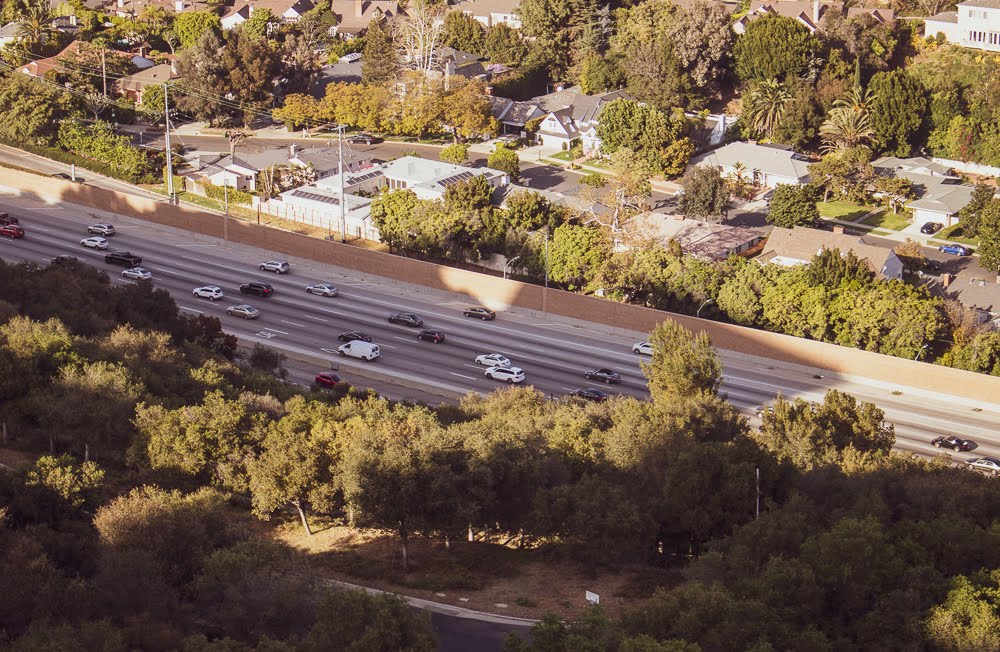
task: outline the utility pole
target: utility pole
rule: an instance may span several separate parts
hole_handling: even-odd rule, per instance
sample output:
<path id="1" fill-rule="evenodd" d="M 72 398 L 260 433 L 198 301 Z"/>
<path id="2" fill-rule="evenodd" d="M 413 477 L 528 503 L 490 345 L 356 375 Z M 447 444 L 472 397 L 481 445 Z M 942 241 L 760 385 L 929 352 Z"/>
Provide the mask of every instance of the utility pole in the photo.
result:
<path id="1" fill-rule="evenodd" d="M 164 82 L 163 86 L 165 107 L 165 143 L 166 157 L 167 179 L 167 185 L 169 200 L 171 204 L 175 204 L 174 194 L 172 160 L 172 155 L 170 143 L 169 107 L 168 94 L 168 84 Z"/>
<path id="2" fill-rule="evenodd" d="M 224 230 L 224 240 L 228 241 L 228 231 L 229 211 L 228 188 L 228 178 L 224 180 L 224 191 L 225 207 Z"/>
<path id="3" fill-rule="evenodd" d="M 346 212 L 345 205 L 344 182 L 343 147 L 343 134 L 344 124 L 338 125 L 339 141 L 339 178 L 340 200 L 341 236 L 341 242 L 346 244 Z"/>
<path id="4" fill-rule="evenodd" d="M 103 90 L 103 94 L 105 99 L 107 98 L 107 86 L 106 63 L 106 50 L 102 44 L 101 51 L 102 75 Z"/>

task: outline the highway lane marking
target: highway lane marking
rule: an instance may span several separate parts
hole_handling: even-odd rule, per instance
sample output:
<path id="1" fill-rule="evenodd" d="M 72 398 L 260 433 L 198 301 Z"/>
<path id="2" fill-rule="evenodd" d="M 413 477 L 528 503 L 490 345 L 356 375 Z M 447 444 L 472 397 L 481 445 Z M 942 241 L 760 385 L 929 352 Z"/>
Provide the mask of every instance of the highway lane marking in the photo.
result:
<path id="1" fill-rule="evenodd" d="M 287 324 L 300 327 L 305 327 L 305 325 L 285 320 L 282 319 L 281 322 Z"/>
<path id="2" fill-rule="evenodd" d="M 312 319 L 316 321 L 324 322 L 328 322 L 330 320 L 309 315 L 305 315 L 306 318 Z"/>
<path id="3" fill-rule="evenodd" d="M 392 345 L 377 343 L 379 347 L 395 349 L 399 347 Z"/>
<path id="4" fill-rule="evenodd" d="M 181 309 L 200 314 L 204 314 L 203 311 L 192 308 L 185 306 L 180 306 Z"/>
<path id="5" fill-rule="evenodd" d="M 453 375 L 465 378 L 471 380 L 476 380 L 476 378 L 474 377 L 454 372 L 450 372 L 451 375 Z"/>
<path id="6" fill-rule="evenodd" d="M 216 266 L 221 268 L 240 273 L 249 273 L 249 270 L 236 268 L 225 265 L 220 264 L 212 261 L 207 261 L 191 257 L 185 256 L 181 256 L 181 258 L 208 265 Z"/>
<path id="7" fill-rule="evenodd" d="M 398 336 L 394 336 L 395 339 L 397 339 L 405 341 L 412 341 L 413 338 L 409 338 Z"/>
<path id="8" fill-rule="evenodd" d="M 33 225 L 31 225 L 30 230 L 31 231 L 38 231 L 48 233 L 52 232 L 51 231 L 51 229 L 44 228 Z"/>
<path id="9" fill-rule="evenodd" d="M 268 331 L 270 331 L 282 334 L 289 335 L 289 333 L 284 331 L 279 330 L 267 327 L 263 327 L 263 330 Z"/>

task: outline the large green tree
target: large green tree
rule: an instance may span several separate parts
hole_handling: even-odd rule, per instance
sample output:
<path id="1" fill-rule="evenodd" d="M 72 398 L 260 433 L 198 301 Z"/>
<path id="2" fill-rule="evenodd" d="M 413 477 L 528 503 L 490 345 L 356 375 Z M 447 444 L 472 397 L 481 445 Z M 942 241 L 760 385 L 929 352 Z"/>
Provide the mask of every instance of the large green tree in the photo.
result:
<path id="1" fill-rule="evenodd" d="M 566 285 L 570 289 L 579 289 L 585 287 L 596 274 L 610 254 L 611 245 L 605 232 L 600 229 L 566 223 L 555 229 L 549 247 L 549 279 L 555 282 Z"/>
<path id="2" fill-rule="evenodd" d="M 669 402 L 699 394 L 715 394 L 722 382 L 722 364 L 711 342 L 711 338 L 705 332 L 693 333 L 673 320 L 664 320 L 650 332 L 649 341 L 653 347 L 652 360 L 640 363 L 643 373 L 646 377 L 654 402 Z"/>
<path id="3" fill-rule="evenodd" d="M 0 110 L 6 118 L 0 122 L 0 138 L 12 143 L 50 144 L 55 139 L 59 125 L 64 119 L 80 113 L 81 109 L 80 102 L 70 93 L 25 75 L 17 74 L 8 74 L 0 78 Z"/>
<path id="4" fill-rule="evenodd" d="M 875 74 L 868 86 L 872 94 L 872 100 L 868 106 L 869 119 L 877 149 L 885 153 L 901 157 L 910 156 L 912 152 L 919 150 L 923 143 L 923 133 L 927 117 L 928 103 L 927 91 L 919 80 L 900 69 Z"/>
<path id="5" fill-rule="evenodd" d="M 177 15 L 173 22 L 173 31 L 178 37 L 181 48 L 186 49 L 194 45 L 207 32 L 218 33 L 221 29 L 221 23 L 218 15 L 209 11 L 186 11 Z"/>
<path id="6" fill-rule="evenodd" d="M 784 16 L 768 15 L 750 22 L 745 31 L 736 41 L 733 52 L 736 75 L 745 82 L 770 79 L 787 80 L 805 73 L 821 50 L 819 42 L 798 20 Z"/>
<path id="7" fill-rule="evenodd" d="M 792 228 L 796 226 L 811 226 L 820 218 L 817 206 L 818 196 L 817 190 L 811 185 L 800 185 L 782 184 L 775 188 L 768 207 L 767 222 L 776 226 L 787 228 Z"/>
<path id="8" fill-rule="evenodd" d="M 727 215 L 730 196 L 728 187 L 716 168 L 708 166 L 697 166 L 690 169 L 682 178 L 680 182 L 683 192 L 678 201 L 678 210 L 687 217 L 695 219 L 719 221 Z"/>
<path id="9" fill-rule="evenodd" d="M 380 86 L 384 86 L 396 80 L 399 73 L 399 63 L 398 54 L 389 29 L 384 20 L 373 20 L 366 31 L 361 70 L 362 83 Z"/>
<path id="10" fill-rule="evenodd" d="M 551 78 L 556 79 L 562 78 L 570 68 L 576 43 L 580 36 L 579 14 L 580 4 L 572 0 L 524 0 L 519 6 L 517 11 L 521 21 L 521 33 L 531 42 L 531 55 L 546 67 Z"/>
<path id="11" fill-rule="evenodd" d="M 444 31 L 443 38 L 445 45 L 460 51 L 482 55 L 485 55 L 485 28 L 481 23 L 470 15 L 458 10 L 453 10 L 444 17 Z"/>

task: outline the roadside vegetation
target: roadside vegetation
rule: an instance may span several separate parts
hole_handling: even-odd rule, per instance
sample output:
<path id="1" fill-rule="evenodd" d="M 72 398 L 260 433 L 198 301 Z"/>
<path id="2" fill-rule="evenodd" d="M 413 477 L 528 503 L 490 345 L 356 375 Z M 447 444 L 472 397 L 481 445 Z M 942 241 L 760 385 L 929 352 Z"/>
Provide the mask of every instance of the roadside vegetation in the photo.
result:
<path id="1" fill-rule="evenodd" d="M 428 621 L 394 600 L 324 589 L 318 557 L 284 546 L 264 522 L 298 528 L 306 538 L 319 522 L 384 531 L 398 543 L 394 572 L 402 578 L 422 562 L 411 542 L 434 542 L 446 552 L 462 546 L 507 545 L 513 565 L 520 554 L 543 555 L 611 573 L 620 564 L 673 568 L 681 575 L 612 620 L 598 611 L 566 625 L 548 618 L 526 643 L 511 641 L 510 649 L 699 649 L 894 647 L 975 647 L 996 634 L 995 574 L 1000 566 L 1000 489 L 995 481 L 941 460 L 925 461 L 891 451 L 896 436 L 877 407 L 832 390 L 818 403 L 778 400 L 755 429 L 720 396 L 721 364 L 709 340 L 667 320 L 650 334 L 655 353 L 643 367 L 653 400 L 616 399 L 600 404 L 548 399 L 530 388 L 512 388 L 440 408 L 392 403 L 374 396 L 297 390 L 273 378 L 280 357 L 263 352 L 241 361 L 215 320 L 182 318 L 167 294 L 145 283 L 116 287 L 92 267 L 0 265 L 0 412 L 9 446 L 34 460 L 22 469 L 0 472 L 0 591 L 0 638 L 12 648 L 328 650 L 332 640 L 348 650 L 433 650 Z"/>

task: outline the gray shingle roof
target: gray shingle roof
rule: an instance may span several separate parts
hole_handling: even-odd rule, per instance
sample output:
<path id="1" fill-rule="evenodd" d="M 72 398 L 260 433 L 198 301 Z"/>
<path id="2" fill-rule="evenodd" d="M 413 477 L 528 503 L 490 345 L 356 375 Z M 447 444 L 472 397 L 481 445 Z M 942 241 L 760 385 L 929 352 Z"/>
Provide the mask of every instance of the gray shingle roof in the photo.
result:
<path id="1" fill-rule="evenodd" d="M 728 144 L 718 149 L 707 152 L 692 159 L 690 165 L 708 165 L 730 168 L 741 162 L 749 170 L 759 170 L 764 173 L 794 179 L 803 180 L 809 177 L 808 161 L 793 151 L 739 141 Z"/>
<path id="2" fill-rule="evenodd" d="M 843 254 L 852 251 L 858 258 L 867 262 L 876 274 L 881 274 L 889 258 L 895 255 L 892 249 L 871 244 L 865 241 L 864 237 L 801 227 L 790 229 L 775 226 L 769 235 L 761 256 L 761 260 L 770 260 L 778 256 L 785 258 L 807 262 L 824 250 L 838 250 Z"/>

